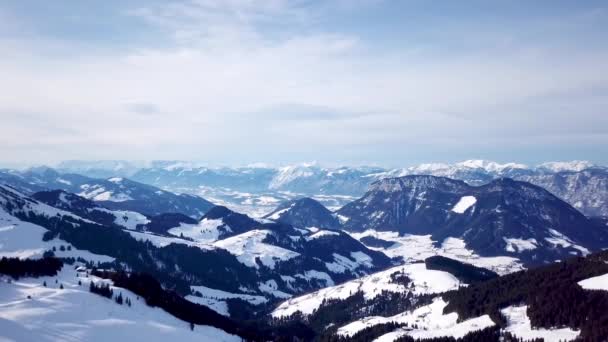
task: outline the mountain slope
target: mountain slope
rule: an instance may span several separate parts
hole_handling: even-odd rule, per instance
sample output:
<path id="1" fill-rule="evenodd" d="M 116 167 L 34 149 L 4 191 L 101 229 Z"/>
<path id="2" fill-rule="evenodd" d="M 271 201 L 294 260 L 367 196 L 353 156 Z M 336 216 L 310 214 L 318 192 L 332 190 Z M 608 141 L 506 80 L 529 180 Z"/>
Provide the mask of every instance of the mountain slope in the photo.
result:
<path id="1" fill-rule="evenodd" d="M 340 229 L 340 223 L 333 213 L 326 208 L 320 203 L 310 198 L 301 198 L 296 200 L 286 202 L 277 207 L 274 211 L 266 215 L 265 218 L 274 220 L 278 222 L 289 224 L 298 228 L 315 227 L 325 229 Z"/>
<path id="2" fill-rule="evenodd" d="M 608 233 L 606 228 L 587 218 L 568 204 L 541 188 L 528 183 L 504 178 L 493 181 L 486 185 L 475 187 L 464 182 L 441 177 L 427 176 L 407 176 L 399 178 L 385 179 L 374 183 L 362 198 L 343 207 L 337 213 L 348 218 L 343 228 L 350 231 L 359 232 L 369 229 L 422 235 L 430 233 L 435 240 L 440 242 L 449 237 L 462 238 L 468 247 L 483 256 L 500 255 L 513 255 L 529 263 L 545 262 L 566 257 L 571 254 L 580 255 L 608 246 Z"/>

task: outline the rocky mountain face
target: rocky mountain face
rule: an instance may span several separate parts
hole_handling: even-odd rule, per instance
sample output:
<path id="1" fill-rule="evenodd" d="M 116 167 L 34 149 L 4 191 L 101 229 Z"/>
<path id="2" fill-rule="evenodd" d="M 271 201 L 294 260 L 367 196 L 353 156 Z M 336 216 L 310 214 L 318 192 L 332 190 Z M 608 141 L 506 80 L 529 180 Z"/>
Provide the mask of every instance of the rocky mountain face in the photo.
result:
<path id="1" fill-rule="evenodd" d="M 277 207 L 274 211 L 265 216 L 265 218 L 292 225 L 292 226 L 301 228 L 314 227 L 325 229 L 340 229 L 340 223 L 334 214 L 317 201 L 310 198 L 301 198 L 296 200 L 286 202 Z"/>
<path id="2" fill-rule="evenodd" d="M 587 216 L 608 216 L 608 168 L 594 165 L 586 161 L 563 162 L 553 162 L 541 164 L 535 167 L 529 167 L 525 165 L 513 163 L 501 164 L 479 160 L 472 160 L 453 164 L 424 164 L 414 167 L 388 171 L 374 176 L 375 179 L 381 179 L 385 177 L 397 177 L 409 175 L 428 175 L 439 176 L 462 180 L 471 185 L 480 185 L 485 184 L 497 178 L 506 177 L 528 182 L 542 187 L 564 200 Z"/>
<path id="3" fill-rule="evenodd" d="M 502 255 L 513 255 L 528 263 L 547 262 L 573 255 L 581 255 L 608 246 L 608 229 L 587 218 L 574 208 L 542 188 L 525 182 L 502 178 L 481 186 L 472 186 L 462 181 L 432 176 L 407 176 L 378 181 L 371 185 L 369 190 L 362 198 L 343 207 L 336 213 L 347 218 L 344 229 L 355 232 L 360 232 L 369 229 L 422 235 L 431 234 L 433 239 L 440 242 L 449 237 L 462 238 L 468 247 L 483 256 Z"/>
<path id="4" fill-rule="evenodd" d="M 588 216 L 601 216 L 608 217 L 608 173 L 606 169 L 600 168 L 591 168 L 578 171 L 562 171 L 554 173 L 531 175 L 523 175 L 517 178 L 540 186 L 566 201 L 579 210 Z"/>

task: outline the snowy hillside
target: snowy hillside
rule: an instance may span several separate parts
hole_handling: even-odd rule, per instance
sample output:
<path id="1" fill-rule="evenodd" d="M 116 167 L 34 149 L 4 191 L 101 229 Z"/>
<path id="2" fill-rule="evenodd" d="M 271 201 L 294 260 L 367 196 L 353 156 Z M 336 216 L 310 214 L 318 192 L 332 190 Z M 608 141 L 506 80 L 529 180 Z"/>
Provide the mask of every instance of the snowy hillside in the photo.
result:
<path id="1" fill-rule="evenodd" d="M 0 281 L 0 339 L 19 341 L 117 341 L 126 340 L 135 336 L 148 341 L 163 341 L 167 340 L 186 341 L 241 341 L 240 337 L 228 334 L 216 328 L 205 326 L 197 326 L 191 331 L 189 324 L 174 317 L 159 308 L 152 308 L 145 304 L 144 300 L 127 290 L 119 288 L 113 288 L 115 293 L 121 293 L 124 298 L 130 298 L 131 306 L 117 304 L 114 300 L 102 297 L 89 291 L 89 282 L 107 282 L 93 276 L 85 277 L 85 273 L 76 271 L 73 266 L 66 265 L 56 277 L 24 278 L 8 282 L 8 278 L 2 277 Z"/>

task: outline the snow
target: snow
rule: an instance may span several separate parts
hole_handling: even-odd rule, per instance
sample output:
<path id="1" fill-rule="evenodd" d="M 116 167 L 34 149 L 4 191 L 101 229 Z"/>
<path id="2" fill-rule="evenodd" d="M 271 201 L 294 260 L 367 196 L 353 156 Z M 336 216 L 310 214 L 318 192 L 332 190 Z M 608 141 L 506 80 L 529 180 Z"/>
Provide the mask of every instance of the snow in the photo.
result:
<path id="1" fill-rule="evenodd" d="M 527 250 L 533 250 L 537 248 L 538 242 L 533 238 L 527 239 L 507 238 L 503 238 L 507 245 L 506 244 L 505 250 L 509 252 L 518 252 L 520 253 Z"/>
<path id="2" fill-rule="evenodd" d="M 131 230 L 135 230 L 137 226 L 141 224 L 144 225 L 150 222 L 150 221 L 146 216 L 136 212 L 130 211 L 111 211 L 113 215 L 114 213 L 115 219 L 114 223 L 127 229 Z"/>
<path id="3" fill-rule="evenodd" d="M 269 189 L 278 189 L 298 179 L 312 177 L 315 173 L 313 169 L 314 163 L 312 164 L 291 165 L 285 167 L 279 168 L 277 174 L 273 178 L 268 186 Z"/>
<path id="4" fill-rule="evenodd" d="M 237 257 L 239 261 L 247 266 L 258 268 L 258 265 L 255 259 L 259 259 L 262 264 L 273 269 L 277 261 L 284 261 L 299 256 L 300 254 L 280 247 L 264 243 L 263 241 L 272 231 L 255 229 L 239 235 L 215 242 L 213 245 L 226 250 Z"/>
<path id="5" fill-rule="evenodd" d="M 443 241 L 440 248 L 435 247 L 430 235 L 413 235 L 407 234 L 400 236 L 398 232 L 387 231 L 383 232 L 372 230 L 367 230 L 361 233 L 349 233 L 350 235 L 359 240 L 366 236 L 371 236 L 383 240 L 393 242 L 393 244 L 387 248 L 367 246 L 371 249 L 382 252 L 392 258 L 402 258 L 407 262 L 422 261 L 429 257 L 436 255 L 440 255 L 477 266 L 489 269 L 501 275 L 518 271 L 525 268 L 517 258 L 505 256 L 491 257 L 482 257 L 467 248 L 464 240 L 456 238 L 448 238 Z"/>
<path id="6" fill-rule="evenodd" d="M 282 215 L 283 214 L 288 211 L 294 206 L 292 204 L 290 207 L 279 210 L 275 212 L 267 218 L 274 220 L 279 220 Z"/>
<path id="7" fill-rule="evenodd" d="M 258 287 L 261 292 L 267 293 L 277 298 L 285 299 L 291 297 L 291 295 L 286 293 L 279 290 L 278 289 L 278 285 L 275 280 L 272 280 L 272 279 L 262 283 L 259 283 L 259 287 Z"/>
<path id="8" fill-rule="evenodd" d="M 553 329 L 542 329 L 532 328 L 530 320 L 526 313 L 527 307 L 525 306 L 511 306 L 501 310 L 501 312 L 507 319 L 507 327 L 502 330 L 513 334 L 517 337 L 525 340 L 529 340 L 541 338 L 547 341 L 570 341 L 576 339 L 579 335 L 580 332 L 569 328 Z"/>
<path id="9" fill-rule="evenodd" d="M 552 236 L 553 237 L 545 238 L 546 241 L 556 246 L 559 246 L 565 248 L 573 248 L 579 250 L 584 256 L 589 254 L 591 252 L 587 248 L 577 245 L 569 238 L 563 234 L 553 229 L 547 229 Z"/>
<path id="10" fill-rule="evenodd" d="M 568 162 L 549 162 L 541 164 L 537 167 L 549 170 L 554 172 L 569 171 L 573 171 L 577 172 L 595 166 L 594 164 L 588 161 L 572 161 Z"/>
<path id="11" fill-rule="evenodd" d="M 189 301 L 203 305 L 204 305 L 225 316 L 230 316 L 226 299 L 232 299 L 237 298 L 248 302 L 253 305 L 259 305 L 267 302 L 268 301 L 265 297 L 238 293 L 232 293 L 203 286 L 191 286 L 192 292 L 196 291 L 201 294 L 201 296 L 189 295 L 185 297 Z"/>
<path id="12" fill-rule="evenodd" d="M 123 178 L 119 177 L 112 177 L 114 178 L 110 178 L 107 180 L 113 183 L 117 184 L 123 181 Z"/>
<path id="13" fill-rule="evenodd" d="M 231 228 L 224 223 L 222 219 L 211 219 L 205 218 L 195 225 L 189 224 L 182 224 L 177 227 L 169 229 L 168 233 L 175 236 L 179 236 L 183 235 L 185 237 L 191 238 L 196 241 L 203 242 L 215 242 L 220 238 L 221 232 L 219 228 L 222 226 L 225 232 L 232 232 Z"/>
<path id="14" fill-rule="evenodd" d="M 48 231 L 45 228 L 31 223 L 22 221 L 12 216 L 0 209 L 0 257 L 37 258 L 41 257 L 45 251 L 50 250 L 54 247 L 56 248 L 55 255 L 59 257 L 72 257 L 76 258 L 80 257 L 88 261 L 97 262 L 112 262 L 114 258 L 107 256 L 94 254 L 90 252 L 82 250 L 78 250 L 71 245 L 71 250 L 67 250 L 68 243 L 58 239 L 54 239 L 50 241 L 42 241 L 43 234 Z M 65 247 L 65 251 L 60 250 L 61 245 Z"/>
<path id="15" fill-rule="evenodd" d="M 72 183 L 70 181 L 60 178 L 55 179 L 57 180 L 57 182 L 68 185 L 72 185 Z"/>
<path id="16" fill-rule="evenodd" d="M 335 286 L 324 288 L 315 292 L 302 296 L 290 299 L 278 306 L 272 313 L 272 317 L 280 317 L 289 316 L 298 311 L 306 315 L 310 314 L 320 306 L 324 299 L 345 299 L 361 291 L 366 299 L 371 299 L 381 294 L 382 291 L 399 292 L 404 292 L 411 291 L 415 294 L 439 293 L 458 288 L 461 284 L 457 278 L 447 272 L 431 270 L 426 269 L 425 264 L 421 263 L 404 265 L 391 268 L 387 270 L 379 272 Z M 392 282 L 391 275 L 401 272 L 405 273 L 408 277 L 412 279 L 413 286 L 409 287 L 396 283 Z"/>
<path id="17" fill-rule="evenodd" d="M 179 238 L 175 237 L 169 237 L 158 235 L 152 233 L 146 232 L 140 232 L 128 230 L 127 232 L 135 239 L 141 241 L 148 241 L 157 247 L 164 247 L 173 243 L 179 244 L 183 244 L 196 247 L 207 250 L 215 248 L 213 246 L 206 243 L 197 242 Z"/>
<path id="18" fill-rule="evenodd" d="M 136 300 L 137 296 L 128 290 L 114 287 L 114 293 L 120 292 L 123 296 L 131 299 L 132 306 L 119 305 L 112 300 L 89 292 L 89 280 L 102 281 L 94 276 L 77 278 L 77 273 L 72 266 L 65 266 L 56 277 L 25 278 L 9 283 L 0 280 L 0 340 L 17 341 L 83 341 L 98 342 L 126 340 L 134 338 L 149 341 L 241 341 L 238 336 L 230 335 L 219 329 L 207 326 L 196 326 L 192 332 L 188 323 L 180 320 L 160 309 L 147 306 L 143 300 Z M 41 286 L 45 280 L 48 287 Z M 78 285 L 78 280 L 82 280 L 82 286 Z M 63 285 L 65 289 L 59 289 L 59 284 Z"/>
<path id="19" fill-rule="evenodd" d="M 351 258 L 348 258 L 336 253 L 333 253 L 334 262 L 330 263 L 325 263 L 327 269 L 332 272 L 337 273 L 343 273 L 347 270 L 355 270 L 361 267 L 366 267 L 368 268 L 373 267 L 373 259 L 364 253 L 362 252 L 351 252 L 350 254 Z"/>
<path id="20" fill-rule="evenodd" d="M 336 216 L 341 224 L 345 224 L 350 218 L 346 216 L 340 214 L 336 214 Z"/>
<path id="21" fill-rule="evenodd" d="M 477 202 L 477 199 L 473 196 L 463 196 L 454 206 L 451 210 L 452 211 L 457 213 L 462 214 Z"/>
<path id="22" fill-rule="evenodd" d="M 315 270 L 308 270 L 310 271 L 306 271 L 303 275 L 301 274 L 296 274 L 295 277 L 308 280 L 317 279 L 325 281 L 326 286 L 334 286 L 335 284 L 333 280 L 329 275 L 329 274 Z"/>
<path id="23" fill-rule="evenodd" d="M 578 283 L 583 289 L 592 290 L 604 290 L 608 291 L 608 274 L 604 274 L 604 275 L 594 277 L 583 280 L 578 282 Z"/>
<path id="24" fill-rule="evenodd" d="M 350 253 L 351 257 L 352 258 L 356 260 L 359 264 L 362 264 L 368 267 L 372 267 L 373 265 L 373 259 L 365 253 L 358 251 Z"/>
<path id="25" fill-rule="evenodd" d="M 315 233 L 310 235 L 311 236 L 306 237 L 307 242 L 308 241 L 322 237 L 327 236 L 338 236 L 340 235 L 338 232 L 326 230 L 320 230 Z"/>
<path id="26" fill-rule="evenodd" d="M 344 336 L 349 337 L 364 329 L 375 325 L 393 322 L 406 324 L 410 327 L 407 329 L 399 329 L 389 334 L 381 336 L 378 340 L 383 341 L 392 341 L 404 335 L 408 335 L 416 339 L 421 339 L 441 337 L 449 337 L 460 338 L 473 331 L 484 329 L 488 327 L 494 326 L 494 322 L 486 315 L 459 322 L 457 313 L 444 314 L 443 311 L 447 304 L 442 298 L 437 298 L 430 304 L 416 309 L 412 311 L 407 311 L 391 317 L 385 317 L 379 316 L 367 317 L 350 323 L 338 329 L 338 334 Z M 412 328 L 415 324 L 416 328 Z"/>

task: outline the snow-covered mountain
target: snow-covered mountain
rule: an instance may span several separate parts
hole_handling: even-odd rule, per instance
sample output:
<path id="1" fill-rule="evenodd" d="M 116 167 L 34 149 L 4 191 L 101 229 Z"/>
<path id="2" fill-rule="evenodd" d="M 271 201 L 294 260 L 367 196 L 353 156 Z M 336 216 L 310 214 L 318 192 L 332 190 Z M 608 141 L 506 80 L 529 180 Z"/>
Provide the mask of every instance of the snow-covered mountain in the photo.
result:
<path id="1" fill-rule="evenodd" d="M 178 214 L 159 215 L 150 218 L 133 212 L 118 212 L 99 207 L 97 203 L 63 191 L 40 192 L 35 195 L 39 200 L 32 198 L 8 186 L 0 185 L 0 208 L 10 220 L 36 225 L 38 234 L 26 242 L 40 245 L 44 234 L 46 240 L 61 239 L 65 244 L 90 253 L 109 256 L 106 262 L 116 262 L 115 267 L 147 272 L 159 278 L 165 286 L 178 289 L 182 294 L 192 294 L 192 286 L 235 294 L 260 296 L 269 302 L 359 277 L 392 265 L 390 258 L 380 252 L 371 250 L 349 235 L 339 231 L 321 230 L 317 228 L 302 229 L 269 220 L 258 221 L 223 207 L 213 207 L 199 222 Z M 38 248 L 31 252 L 17 250 L 10 253 L 24 253 L 25 257 L 43 254 L 47 249 Z M 6 246 L 17 245 L 23 242 L 4 240 L 0 246 L 0 253 Z M 214 305 L 227 305 L 225 301 L 215 300 Z M 227 312 L 236 312 L 244 309 L 231 308 Z M 260 310 L 254 307 L 247 310 Z"/>
<path id="2" fill-rule="evenodd" d="M 265 218 L 292 225 L 292 226 L 301 228 L 314 227 L 325 229 L 340 229 L 340 223 L 334 214 L 317 201 L 310 198 L 301 198 L 296 200 L 286 202 L 277 207 L 274 211 L 266 215 Z"/>
<path id="3" fill-rule="evenodd" d="M 347 231 L 360 232 L 368 230 L 398 232 L 402 234 L 432 235 L 433 240 L 441 242 L 448 238 L 459 238 L 464 240 L 467 247 L 483 256 L 511 255 L 529 263 L 549 262 L 573 255 L 585 255 L 591 250 L 608 247 L 608 229 L 587 218 L 574 208 L 542 188 L 528 183 L 501 178 L 481 186 L 472 186 L 462 181 L 432 176 L 407 176 L 380 180 L 372 184 L 369 190 L 362 198 L 347 205 L 336 213 L 347 219 L 343 226 Z"/>

